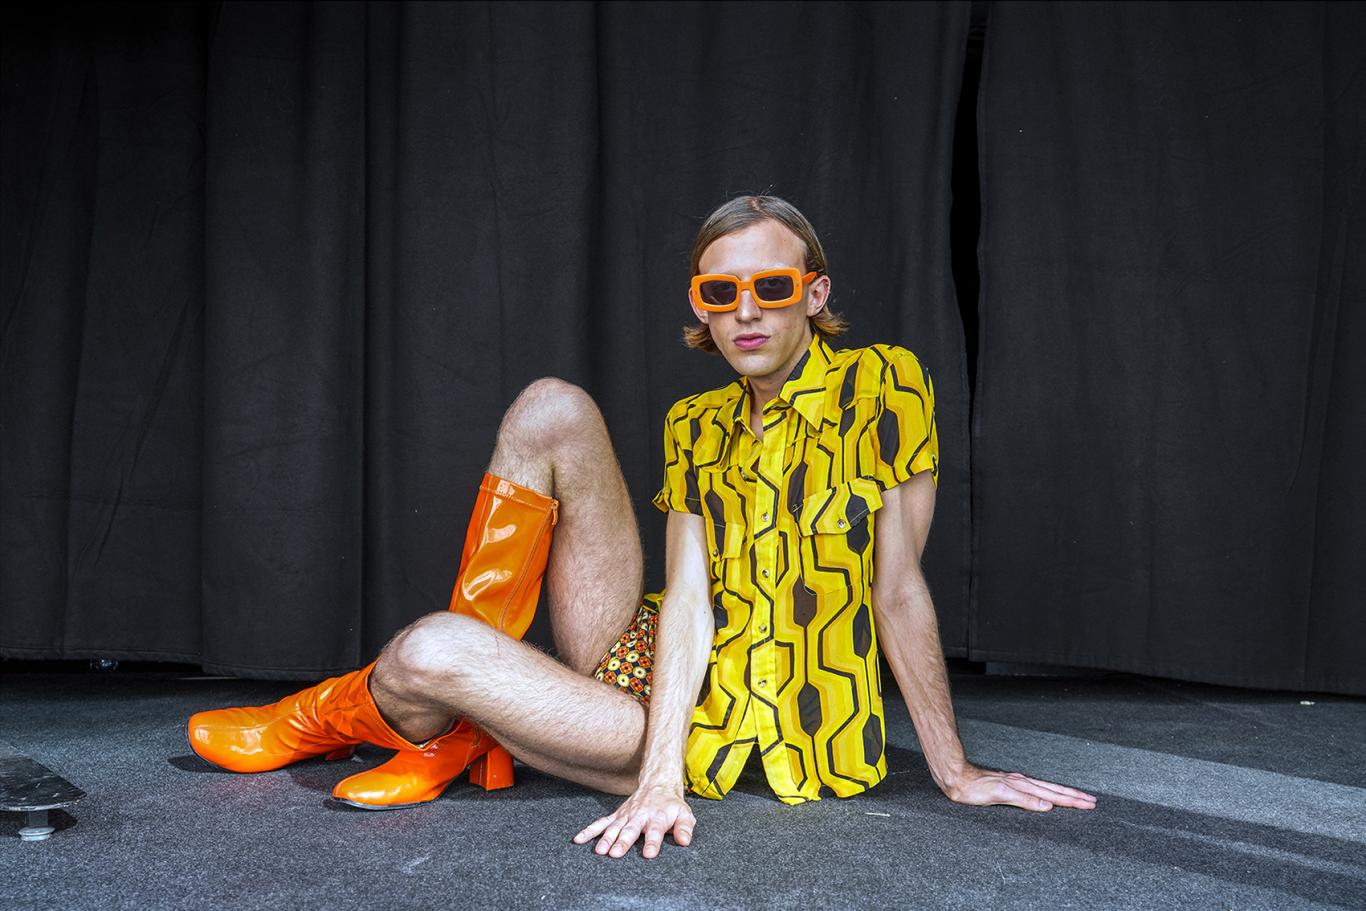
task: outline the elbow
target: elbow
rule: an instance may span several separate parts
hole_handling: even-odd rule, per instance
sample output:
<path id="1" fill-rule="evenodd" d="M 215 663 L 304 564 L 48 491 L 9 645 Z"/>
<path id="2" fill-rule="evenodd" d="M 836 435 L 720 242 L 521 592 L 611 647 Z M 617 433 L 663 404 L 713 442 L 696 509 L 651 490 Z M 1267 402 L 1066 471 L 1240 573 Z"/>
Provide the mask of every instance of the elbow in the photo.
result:
<path id="1" fill-rule="evenodd" d="M 710 652 L 715 635 L 715 620 L 709 600 L 704 597 L 693 600 L 688 616 L 692 634 L 691 637 L 695 659 L 705 663 Z"/>
<path id="2" fill-rule="evenodd" d="M 873 606 L 876 615 L 910 619 L 920 619 L 924 621 L 934 621 L 935 615 L 928 587 L 920 573 L 914 573 L 900 580 L 896 584 L 884 587 L 875 586 L 873 596 Z"/>
<path id="3" fill-rule="evenodd" d="M 695 656 L 700 654 L 704 661 L 709 652 L 715 633 L 715 623 L 708 597 L 703 593 L 679 591 L 676 595 L 670 590 L 661 606 L 661 626 L 667 625 L 691 645 L 689 652 Z"/>

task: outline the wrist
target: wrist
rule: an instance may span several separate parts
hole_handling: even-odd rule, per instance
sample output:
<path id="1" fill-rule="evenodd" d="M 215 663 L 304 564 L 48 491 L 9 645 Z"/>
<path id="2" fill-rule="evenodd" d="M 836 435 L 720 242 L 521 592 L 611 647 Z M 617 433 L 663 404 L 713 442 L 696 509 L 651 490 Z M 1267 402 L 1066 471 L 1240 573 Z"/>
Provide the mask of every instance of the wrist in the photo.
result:
<path id="1" fill-rule="evenodd" d="M 644 755 L 637 778 L 637 790 L 649 788 L 674 791 L 683 788 L 684 778 L 684 746 L 680 743 L 661 738 L 657 743 L 654 739 L 648 739 L 645 745 Z"/>
<path id="2" fill-rule="evenodd" d="M 965 758 L 961 756 L 949 761 L 943 761 L 931 764 L 930 769 L 932 777 L 940 789 L 948 796 L 952 797 L 957 790 L 963 786 L 970 777 L 970 773 L 976 769 Z"/>
<path id="3" fill-rule="evenodd" d="M 637 789 L 681 789 L 684 785 L 684 779 L 681 769 L 665 769 L 643 768 L 637 778 Z"/>

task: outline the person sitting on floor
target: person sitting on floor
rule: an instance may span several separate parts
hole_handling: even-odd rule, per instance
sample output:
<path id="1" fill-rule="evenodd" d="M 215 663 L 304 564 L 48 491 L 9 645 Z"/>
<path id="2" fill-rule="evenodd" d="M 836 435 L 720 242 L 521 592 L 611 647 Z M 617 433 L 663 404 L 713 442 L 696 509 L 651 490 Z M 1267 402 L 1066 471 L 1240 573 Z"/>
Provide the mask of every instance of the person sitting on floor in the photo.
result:
<path id="1" fill-rule="evenodd" d="M 266 706 L 202 711 L 189 719 L 189 740 L 200 757 L 235 772 L 267 771 L 312 756 L 344 757 L 360 741 L 397 750 L 393 759 L 337 783 L 336 799 L 362 808 L 395 808 L 430 801 L 466 770 L 486 789 L 511 784 L 512 757 L 550 774 L 628 799 L 573 837 L 617 858 L 644 836 L 643 856 L 655 857 L 667 833 L 686 846 L 696 825 L 684 791 L 719 800 L 731 789 L 754 750 L 775 796 L 786 804 L 863 793 L 887 776 L 879 641 L 905 700 L 934 781 L 950 800 L 973 805 L 1005 804 L 1037 811 L 1095 807 L 1095 798 L 1076 789 L 970 764 L 958 738 L 933 604 L 919 565 L 931 523 L 940 466 L 931 375 L 908 349 L 886 345 L 836 351 L 828 344 L 846 325 L 826 307 L 832 290 L 824 252 L 810 222 L 791 204 L 772 196 L 742 196 L 721 206 L 705 220 L 693 245 L 690 302 L 698 323 L 684 331 L 689 346 L 721 354 L 741 377 L 727 386 L 679 400 L 665 418 L 664 483 L 653 504 L 666 512 L 666 591 L 644 595 L 641 543 L 627 489 L 600 413 L 585 391 L 553 378 L 533 382 L 505 414 L 470 524 L 449 611 L 424 616 L 394 636 L 374 663 Z M 543 575 L 558 660 L 520 641 L 534 614 Z"/>

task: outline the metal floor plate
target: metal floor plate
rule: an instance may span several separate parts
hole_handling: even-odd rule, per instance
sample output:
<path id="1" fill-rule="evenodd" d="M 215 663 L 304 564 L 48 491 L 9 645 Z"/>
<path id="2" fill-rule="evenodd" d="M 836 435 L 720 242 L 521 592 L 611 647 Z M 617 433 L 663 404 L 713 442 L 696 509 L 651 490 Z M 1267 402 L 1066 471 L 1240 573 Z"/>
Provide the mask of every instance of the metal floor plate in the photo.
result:
<path id="1" fill-rule="evenodd" d="M 19 832 L 21 840 L 34 841 L 46 839 L 55 830 L 48 824 L 47 811 L 72 805 L 84 797 L 85 792 L 40 763 L 20 753 L 10 744 L 0 741 L 0 810 L 28 813 L 28 825 Z"/>

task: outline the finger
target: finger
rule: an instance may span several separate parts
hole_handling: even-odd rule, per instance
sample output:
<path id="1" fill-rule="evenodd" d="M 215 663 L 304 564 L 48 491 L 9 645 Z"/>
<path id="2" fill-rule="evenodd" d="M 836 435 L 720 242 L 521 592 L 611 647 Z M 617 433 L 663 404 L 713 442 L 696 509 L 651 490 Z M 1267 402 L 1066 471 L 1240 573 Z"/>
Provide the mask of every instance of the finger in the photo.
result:
<path id="1" fill-rule="evenodd" d="M 625 855 L 638 839 L 642 826 L 634 820 L 623 827 L 616 840 L 608 852 L 613 858 L 619 858 Z"/>
<path id="2" fill-rule="evenodd" d="M 613 816 L 607 816 L 598 819 L 575 835 L 573 839 L 574 843 L 581 844 L 585 843 L 603 831 L 611 822 Z"/>
<path id="3" fill-rule="evenodd" d="M 1034 784 L 1060 795 L 1086 801 L 1095 802 L 1097 798 L 1091 794 L 1072 788 L 1054 783 L 1031 778 L 1026 775 L 1026 779 Z"/>
<path id="4" fill-rule="evenodd" d="M 650 823 L 646 831 L 646 842 L 643 849 L 644 857 L 651 858 L 657 856 L 662 845 L 665 835 L 675 828 L 684 815 L 691 816 L 690 812 L 685 803 L 668 807 Z"/>
<path id="5" fill-rule="evenodd" d="M 642 854 L 647 859 L 656 857 L 660 850 L 664 837 L 664 833 L 668 830 L 667 819 L 654 819 L 645 827 Z"/>
<path id="6" fill-rule="evenodd" d="M 1091 796 L 1079 790 L 1067 786 L 1052 782 L 1033 778 L 1026 775 L 1029 781 L 1040 786 L 1045 787 L 1058 792 L 1067 794 L 1071 796 Z"/>
<path id="7" fill-rule="evenodd" d="M 1081 809 L 1093 809 L 1097 803 L 1096 799 L 1088 795 L 1082 796 L 1073 796 L 1069 794 L 1057 792 L 1046 792 L 1039 795 L 1057 806 Z"/>
<path id="8" fill-rule="evenodd" d="M 1082 791 L 1063 785 L 1035 778 L 1016 772 L 1006 777 L 1015 780 L 1027 781 L 1035 785 L 1057 793 L 1075 797 L 1094 799 L 1094 796 Z"/>
<path id="9" fill-rule="evenodd" d="M 1010 801 L 1011 805 L 1038 812 L 1045 812 L 1052 809 L 1058 796 L 1050 792 L 1038 787 L 1022 776 L 1020 778 L 1008 781 L 1007 785 L 1014 795 Z"/>
<path id="10" fill-rule="evenodd" d="M 695 818 L 691 812 L 681 812 L 673 827 L 673 835 L 675 843 L 681 846 L 686 846 L 690 844 L 695 823 Z"/>
<path id="11" fill-rule="evenodd" d="M 997 778 L 994 783 L 989 798 L 979 802 L 988 805 L 1003 805 L 1014 806 L 1031 811 L 1042 812 L 1052 808 L 1051 802 L 1030 793 L 1026 789 L 1030 787 L 1026 782 L 1004 778 Z"/>
<path id="12" fill-rule="evenodd" d="M 1005 804 L 1036 812 L 1046 812 L 1052 809 L 1053 804 L 1050 800 L 1035 795 L 1021 789 L 1008 786 L 1001 802 Z"/>
<path id="13" fill-rule="evenodd" d="M 595 846 L 595 853 L 600 855 L 607 854 L 619 835 L 625 824 L 624 820 L 614 818 L 610 825 L 606 828 Z"/>
<path id="14" fill-rule="evenodd" d="M 1094 798 L 1081 792 L 1024 776 L 1010 778 L 1010 783 L 1017 789 L 1042 799 L 1054 805 L 1088 809 L 1094 807 L 1096 802 Z"/>

